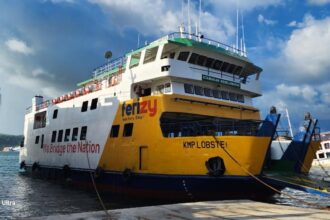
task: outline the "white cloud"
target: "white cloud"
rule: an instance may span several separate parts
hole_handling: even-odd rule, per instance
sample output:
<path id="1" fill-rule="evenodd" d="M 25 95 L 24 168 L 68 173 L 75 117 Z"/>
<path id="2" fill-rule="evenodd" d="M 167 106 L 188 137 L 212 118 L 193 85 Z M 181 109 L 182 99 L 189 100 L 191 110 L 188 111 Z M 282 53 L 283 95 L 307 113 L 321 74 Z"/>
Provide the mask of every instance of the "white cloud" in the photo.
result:
<path id="1" fill-rule="evenodd" d="M 33 54 L 34 52 L 34 51 L 31 47 L 27 46 L 27 45 L 24 41 L 13 38 L 11 38 L 5 42 L 5 44 L 9 50 L 27 55 L 29 54 Z"/>
<path id="2" fill-rule="evenodd" d="M 297 21 L 291 21 L 291 22 L 287 24 L 287 26 L 292 27 L 296 27 L 297 25 Z"/>
<path id="3" fill-rule="evenodd" d="M 330 3 L 330 0 L 307 0 L 308 3 L 312 5 L 316 5 L 320 6 Z"/>
<path id="4" fill-rule="evenodd" d="M 299 77 L 303 79 L 313 79 L 321 77 L 325 77 L 329 73 L 330 65 L 329 53 L 330 49 L 330 17 L 326 18 L 322 20 L 316 20 L 309 15 L 305 17 L 304 22 L 300 26 L 302 27 L 293 31 L 290 37 L 285 46 L 283 53 L 283 58 L 286 63 L 287 67 L 289 67 L 292 75 L 295 75 L 296 78 L 299 73 Z"/>
<path id="5" fill-rule="evenodd" d="M 266 19 L 262 14 L 259 14 L 257 19 L 260 24 L 273 25 L 274 25 L 278 22 L 275 20 Z"/>

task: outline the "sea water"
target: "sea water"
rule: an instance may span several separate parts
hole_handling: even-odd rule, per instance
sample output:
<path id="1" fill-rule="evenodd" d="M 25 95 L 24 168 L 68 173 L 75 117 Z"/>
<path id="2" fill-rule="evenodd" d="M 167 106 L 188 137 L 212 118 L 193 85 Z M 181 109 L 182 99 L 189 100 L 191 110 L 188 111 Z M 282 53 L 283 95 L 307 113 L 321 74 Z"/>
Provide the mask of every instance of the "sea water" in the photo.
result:
<path id="1" fill-rule="evenodd" d="M 20 155 L 16 152 L 0 152 L 0 219 L 20 218 L 64 214 L 102 210 L 100 203 L 93 191 L 86 191 L 80 190 L 50 181 L 32 178 L 19 171 L 18 156 Z M 303 207 L 309 206 L 300 202 L 301 198 L 308 202 L 323 206 L 330 206 L 330 198 L 313 195 L 295 190 L 288 189 L 284 189 L 285 195 L 277 195 L 267 202 Z M 151 205 L 153 204 L 131 202 L 129 199 L 125 201 L 116 199 L 105 203 L 107 209 L 111 209 L 131 207 L 146 205 Z M 313 170 L 312 176 L 319 178 L 324 178 L 324 170 Z M 300 200 L 294 200 L 292 197 L 300 198 Z M 286 196 L 289 193 L 290 197 Z"/>

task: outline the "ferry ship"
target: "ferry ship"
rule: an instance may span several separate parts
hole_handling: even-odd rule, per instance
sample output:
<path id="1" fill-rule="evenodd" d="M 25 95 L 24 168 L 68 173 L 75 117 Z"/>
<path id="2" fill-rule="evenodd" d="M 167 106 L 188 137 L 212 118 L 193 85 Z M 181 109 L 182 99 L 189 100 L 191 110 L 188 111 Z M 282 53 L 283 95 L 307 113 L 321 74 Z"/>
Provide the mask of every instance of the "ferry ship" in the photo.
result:
<path id="1" fill-rule="evenodd" d="M 269 149 L 280 116 L 273 110 L 264 120 L 260 120 L 260 111 L 252 105 L 253 98 L 261 96 L 260 78 L 262 70 L 248 59 L 245 52 L 199 35 L 185 33 L 181 31 L 161 38 L 110 62 L 94 70 L 92 78 L 78 84 L 78 89 L 57 98 L 45 101 L 42 96 L 37 96 L 32 99 L 32 106 L 26 110 L 24 130 L 24 144 L 20 152 L 20 167 L 27 172 L 37 176 L 70 179 L 73 184 L 91 187 L 93 180 L 102 192 L 146 198 L 184 199 L 218 199 L 233 195 L 241 197 L 271 194 L 270 190 L 254 179 L 262 174 L 266 154 Z"/>
<path id="2" fill-rule="evenodd" d="M 327 170 L 330 166 L 330 132 L 325 132 L 321 133 L 321 140 L 322 140 L 319 148 L 315 148 L 317 149 L 316 154 L 316 159 L 314 159 L 312 165 L 316 167 L 327 168 Z"/>
<path id="3" fill-rule="evenodd" d="M 311 168 L 313 160 L 315 157 L 315 152 L 319 147 L 320 143 L 320 139 L 319 126 L 317 128 L 318 120 L 312 118 L 310 113 L 306 113 L 304 120 L 301 124 L 298 131 L 295 135 L 291 136 L 289 135 L 289 131 L 283 130 L 278 130 L 275 135 L 271 145 L 270 152 L 270 158 L 266 165 L 266 170 L 269 172 L 292 172 L 298 174 L 307 174 Z M 292 130 L 290 132 L 292 135 Z"/>

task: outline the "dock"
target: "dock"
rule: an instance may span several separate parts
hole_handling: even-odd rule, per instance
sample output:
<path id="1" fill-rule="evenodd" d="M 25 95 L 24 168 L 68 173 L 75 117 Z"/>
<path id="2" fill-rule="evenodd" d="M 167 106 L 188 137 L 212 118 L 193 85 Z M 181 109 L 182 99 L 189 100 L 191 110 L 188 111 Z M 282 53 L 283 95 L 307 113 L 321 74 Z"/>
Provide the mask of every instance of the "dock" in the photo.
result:
<path id="1" fill-rule="evenodd" d="M 78 213 L 66 215 L 58 215 L 35 218 L 32 219 L 39 219 L 56 220 L 61 219 L 78 220 L 85 219 L 89 220 L 100 219 L 108 219 L 115 220 L 119 219 L 144 220 L 160 219 L 173 220 L 209 219 L 291 219 L 330 219 L 330 211 L 317 209 L 305 208 L 301 208 L 289 206 L 264 203 L 247 200 L 229 200 L 225 201 L 213 201 L 189 203 L 181 203 L 175 204 L 154 206 L 131 208 L 112 210 L 108 210 L 108 217 L 104 211 L 101 211 Z"/>

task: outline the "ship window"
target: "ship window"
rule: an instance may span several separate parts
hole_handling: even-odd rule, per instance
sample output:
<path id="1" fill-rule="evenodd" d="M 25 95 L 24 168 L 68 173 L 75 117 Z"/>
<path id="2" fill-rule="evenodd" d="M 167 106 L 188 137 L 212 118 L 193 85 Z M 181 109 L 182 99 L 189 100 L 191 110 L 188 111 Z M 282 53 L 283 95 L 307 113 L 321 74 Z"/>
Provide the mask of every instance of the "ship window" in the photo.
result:
<path id="1" fill-rule="evenodd" d="M 64 141 L 67 142 L 69 141 L 70 137 L 70 129 L 66 129 L 65 132 Z"/>
<path id="2" fill-rule="evenodd" d="M 166 93 L 170 93 L 171 91 L 171 83 L 166 83 L 165 86 L 164 92 Z"/>
<path id="3" fill-rule="evenodd" d="M 82 105 L 81 112 L 86 112 L 88 108 L 88 101 L 84 101 Z"/>
<path id="4" fill-rule="evenodd" d="M 73 128 L 72 137 L 72 141 L 77 141 L 78 137 L 78 128 L 76 127 L 77 128 Z"/>
<path id="5" fill-rule="evenodd" d="M 184 87 L 185 93 L 192 94 L 194 94 L 194 86 L 190 84 L 184 84 Z"/>
<path id="6" fill-rule="evenodd" d="M 232 101 L 237 101 L 237 94 L 233 93 L 229 93 L 229 99 Z"/>
<path id="7" fill-rule="evenodd" d="M 87 126 L 83 126 L 81 129 L 80 140 L 86 140 L 87 132 Z"/>
<path id="8" fill-rule="evenodd" d="M 92 99 L 92 100 L 90 109 L 93 110 L 97 108 L 98 98 L 96 98 Z"/>
<path id="9" fill-rule="evenodd" d="M 57 131 L 52 131 L 51 143 L 52 142 L 53 144 L 56 140 L 56 135 Z"/>
<path id="10" fill-rule="evenodd" d="M 212 97 L 213 93 L 212 95 L 211 89 L 207 88 L 204 88 L 204 92 L 205 96 L 210 97 Z"/>
<path id="11" fill-rule="evenodd" d="M 214 59 L 212 58 L 207 58 L 205 65 L 206 67 L 211 68 L 214 61 Z"/>
<path id="12" fill-rule="evenodd" d="M 189 52 L 185 51 L 182 52 L 181 51 L 178 57 L 178 60 L 185 61 L 186 61 L 189 55 Z"/>
<path id="13" fill-rule="evenodd" d="M 232 73 L 233 73 L 234 70 L 236 66 L 234 64 L 230 64 L 227 72 Z"/>
<path id="14" fill-rule="evenodd" d="M 234 72 L 234 74 L 238 74 L 237 75 L 241 73 L 242 67 L 241 66 L 237 66 Z"/>
<path id="15" fill-rule="evenodd" d="M 221 71 L 226 72 L 229 65 L 230 64 L 226 62 L 225 61 L 221 67 Z"/>
<path id="16" fill-rule="evenodd" d="M 58 114 L 58 109 L 55 109 L 53 112 L 53 119 L 56 119 Z"/>
<path id="17" fill-rule="evenodd" d="M 36 113 L 34 117 L 34 123 L 33 128 L 35 129 L 42 128 L 46 126 L 46 111 L 44 111 L 42 112 Z"/>
<path id="18" fill-rule="evenodd" d="M 164 85 L 158 85 L 157 88 L 158 93 L 163 94 L 164 94 Z"/>
<path id="19" fill-rule="evenodd" d="M 188 62 L 192 64 L 195 64 L 199 55 L 195 53 L 192 53 Z"/>
<path id="20" fill-rule="evenodd" d="M 196 95 L 200 95 L 203 96 L 204 95 L 204 91 L 202 87 L 198 86 L 194 86 L 195 93 Z"/>
<path id="21" fill-rule="evenodd" d="M 237 94 L 237 101 L 243 103 L 244 103 L 244 96 L 240 94 Z"/>
<path id="22" fill-rule="evenodd" d="M 191 114 L 187 113 L 171 112 L 166 112 L 161 115 L 160 121 L 160 126 L 164 137 L 185 137 L 208 136 L 219 136 L 232 135 L 253 136 L 257 136 L 262 121 L 256 120 L 246 120 L 225 118 L 203 115 Z M 187 142 L 184 147 L 194 147 Z"/>
<path id="23" fill-rule="evenodd" d="M 141 52 L 137 52 L 139 53 L 134 53 L 136 54 L 131 55 L 131 58 L 129 67 L 131 68 L 135 67 L 139 65 L 139 63 L 141 56 Z"/>
<path id="24" fill-rule="evenodd" d="M 133 123 L 128 123 L 124 125 L 123 137 L 127 137 L 132 136 L 133 128 Z"/>
<path id="25" fill-rule="evenodd" d="M 203 66 L 206 60 L 206 56 L 204 56 L 200 55 L 198 58 L 197 63 L 198 65 Z"/>
<path id="26" fill-rule="evenodd" d="M 157 47 L 155 47 L 147 49 L 145 53 L 144 64 L 151 62 L 153 62 L 156 58 L 157 53 L 158 49 L 158 45 Z"/>
<path id="27" fill-rule="evenodd" d="M 325 143 L 324 145 L 324 149 L 330 149 L 329 143 Z"/>
<path id="28" fill-rule="evenodd" d="M 57 140 L 58 142 L 62 142 L 63 136 L 63 130 L 59 130 L 58 135 L 58 139 Z"/>
<path id="29" fill-rule="evenodd" d="M 113 125 L 111 129 L 110 136 L 111 137 L 118 137 L 119 133 L 120 125 Z"/>
<path id="30" fill-rule="evenodd" d="M 36 144 L 40 143 L 39 142 L 39 136 L 36 136 L 35 143 Z"/>
<path id="31" fill-rule="evenodd" d="M 43 148 L 44 140 L 44 134 L 42 134 L 41 139 L 41 148 Z"/>
<path id="32" fill-rule="evenodd" d="M 212 90 L 213 96 L 215 98 L 220 98 L 220 95 L 218 90 Z"/>
<path id="33" fill-rule="evenodd" d="M 325 155 L 323 153 L 319 153 L 321 154 L 318 154 L 319 158 L 322 158 L 320 159 L 325 158 Z"/>
<path id="34" fill-rule="evenodd" d="M 217 59 L 214 63 L 212 68 L 218 70 L 220 70 L 220 68 L 223 62 L 218 60 Z"/>
<path id="35" fill-rule="evenodd" d="M 229 100 L 229 97 L 228 92 L 224 91 L 221 91 L 221 95 L 222 99 L 227 100 Z"/>
<path id="36" fill-rule="evenodd" d="M 170 57 L 169 55 L 170 59 L 174 59 L 175 55 L 175 52 L 170 53 Z"/>

